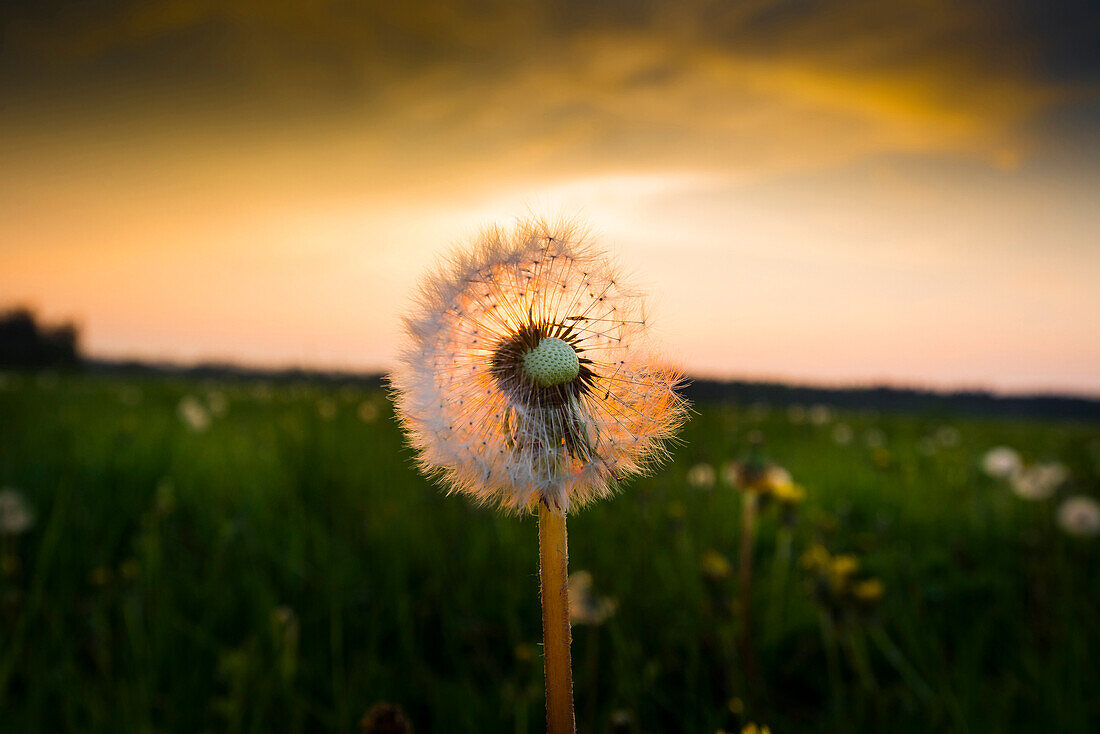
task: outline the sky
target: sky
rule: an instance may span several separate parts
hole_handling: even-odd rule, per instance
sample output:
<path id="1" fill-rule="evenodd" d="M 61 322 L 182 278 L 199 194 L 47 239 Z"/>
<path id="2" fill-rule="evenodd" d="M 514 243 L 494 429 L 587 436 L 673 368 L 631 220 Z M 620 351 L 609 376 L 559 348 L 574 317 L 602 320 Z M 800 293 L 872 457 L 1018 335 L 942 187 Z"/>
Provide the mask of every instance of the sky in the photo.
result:
<path id="1" fill-rule="evenodd" d="M 648 295 L 656 339 L 694 375 L 834 385 L 867 384 L 1100 394 L 1100 15 L 1088 2 L 804 1 L 536 2 L 529 0 L 399 3 L 144 0 L 5 3 L 0 13 L 0 306 L 29 305 L 47 319 L 77 321 L 94 356 L 368 370 L 386 369 L 399 348 L 400 320 L 420 276 L 443 254 L 491 223 L 508 224 L 520 215 L 580 215 Z"/>

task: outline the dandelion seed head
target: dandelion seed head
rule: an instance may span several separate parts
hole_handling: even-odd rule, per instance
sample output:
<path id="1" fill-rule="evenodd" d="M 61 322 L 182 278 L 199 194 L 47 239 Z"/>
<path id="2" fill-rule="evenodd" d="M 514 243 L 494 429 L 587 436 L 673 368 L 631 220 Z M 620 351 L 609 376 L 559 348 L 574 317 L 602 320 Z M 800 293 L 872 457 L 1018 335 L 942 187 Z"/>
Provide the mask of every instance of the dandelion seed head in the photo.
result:
<path id="1" fill-rule="evenodd" d="M 19 491 L 10 487 L 0 488 L 0 535 L 19 535 L 33 527 L 35 518 L 34 514 Z"/>
<path id="2" fill-rule="evenodd" d="M 1006 446 L 997 446 L 990 449 L 982 456 L 982 469 L 988 475 L 995 478 L 1007 479 L 1018 473 L 1022 467 L 1022 461 L 1018 452 L 1013 448 Z"/>
<path id="3" fill-rule="evenodd" d="M 648 324 L 641 296 L 626 285 L 604 254 L 594 248 L 587 233 L 573 222 L 520 221 L 513 230 L 488 228 L 472 246 L 460 249 L 421 282 L 417 303 L 405 320 L 407 339 L 397 367 L 389 376 L 398 414 L 424 472 L 441 478 L 450 489 L 512 511 L 524 512 L 543 502 L 559 513 L 609 495 L 623 477 L 648 473 L 668 456 L 667 445 L 685 419 L 686 405 L 675 389 L 681 378 L 679 371 L 656 360 L 647 347 Z"/>
<path id="4" fill-rule="evenodd" d="M 1078 537 L 1094 537 L 1100 534 L 1100 503 L 1088 496 L 1077 495 L 1068 498 L 1059 506 L 1057 514 L 1057 521 L 1062 530 L 1070 535 Z"/>

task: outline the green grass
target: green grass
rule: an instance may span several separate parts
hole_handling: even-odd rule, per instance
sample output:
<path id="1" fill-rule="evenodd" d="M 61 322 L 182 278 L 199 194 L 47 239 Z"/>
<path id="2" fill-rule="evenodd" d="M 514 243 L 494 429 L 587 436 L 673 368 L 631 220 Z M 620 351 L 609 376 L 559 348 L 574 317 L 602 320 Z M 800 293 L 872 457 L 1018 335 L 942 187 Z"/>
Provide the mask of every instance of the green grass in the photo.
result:
<path id="1" fill-rule="evenodd" d="M 0 730 L 61 732 L 352 731 L 372 703 L 399 702 L 419 732 L 537 732 L 543 729 L 536 525 L 446 496 L 414 472 L 384 394 L 354 388 L 6 375 L 0 389 L 0 485 L 19 488 L 38 518 L 30 532 L 3 540 L 4 569 L 0 584 Z M 578 726 L 582 732 L 630 732 L 712 732 L 753 720 L 774 731 L 1094 731 L 1099 720 L 1100 542 L 1066 537 L 1054 523 L 1056 501 L 1025 502 L 978 470 L 985 449 L 1007 443 L 1032 460 L 1057 459 L 1071 468 L 1072 492 L 1099 495 L 1100 426 L 1083 424 L 967 419 L 946 415 L 833 414 L 831 424 L 791 423 L 785 410 L 701 405 L 671 466 L 652 479 L 631 482 L 619 496 L 570 517 L 571 570 L 590 570 L 598 593 L 617 598 L 619 610 L 602 626 L 573 629 Z M 737 564 L 741 498 L 721 482 L 711 490 L 688 486 L 685 474 L 697 462 L 721 463 L 744 454 L 757 429 L 771 458 L 789 468 L 809 494 L 791 534 L 791 562 L 777 563 L 781 532 L 775 509 L 763 512 L 757 541 L 753 605 L 760 677 L 749 680 L 736 650 L 740 621 L 734 578 L 705 578 L 700 559 L 713 550 Z M 814 541 L 859 556 L 863 571 L 885 581 L 882 604 L 861 614 L 826 615 L 796 558 Z M 224 396 L 227 410 L 199 432 L 180 419 L 178 405 L 189 394 L 207 406 L 212 392 Z M 946 424 L 959 430 L 961 441 L 927 454 L 925 438 Z M 840 446 L 831 437 L 837 421 L 851 425 L 856 440 Z M 872 426 L 886 434 L 885 448 L 873 452 L 862 440 Z M 378 409 L 375 421 L 360 419 L 364 401 Z"/>

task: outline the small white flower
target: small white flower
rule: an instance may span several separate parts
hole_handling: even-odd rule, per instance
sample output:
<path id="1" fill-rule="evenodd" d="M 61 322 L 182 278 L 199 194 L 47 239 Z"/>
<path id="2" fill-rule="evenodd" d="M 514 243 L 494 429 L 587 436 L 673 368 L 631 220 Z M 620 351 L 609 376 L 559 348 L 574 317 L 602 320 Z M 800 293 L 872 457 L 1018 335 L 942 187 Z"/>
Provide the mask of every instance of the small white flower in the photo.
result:
<path id="1" fill-rule="evenodd" d="M 1058 508 L 1057 519 L 1059 525 L 1068 534 L 1077 537 L 1094 537 L 1100 534 L 1100 503 L 1090 497 L 1078 495 L 1066 499 Z"/>
<path id="2" fill-rule="evenodd" d="M 833 441 L 839 445 L 848 445 L 852 442 L 854 435 L 852 428 L 847 423 L 839 423 L 834 426 L 832 434 Z"/>
<path id="3" fill-rule="evenodd" d="M 1020 472 L 1022 465 L 1021 457 L 1015 449 L 1007 446 L 998 446 L 988 450 L 984 455 L 981 463 L 983 471 L 992 478 L 1007 479 Z"/>

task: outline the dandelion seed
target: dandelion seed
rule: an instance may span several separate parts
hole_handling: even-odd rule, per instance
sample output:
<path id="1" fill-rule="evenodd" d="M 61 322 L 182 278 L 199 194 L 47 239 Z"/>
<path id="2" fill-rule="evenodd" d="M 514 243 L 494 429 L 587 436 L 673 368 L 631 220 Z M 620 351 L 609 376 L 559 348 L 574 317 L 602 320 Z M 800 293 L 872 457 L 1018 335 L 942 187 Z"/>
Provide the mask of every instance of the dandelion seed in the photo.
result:
<path id="1" fill-rule="evenodd" d="M 992 478 L 1007 479 L 1018 473 L 1022 468 L 1022 461 L 1018 452 L 1013 448 L 1006 446 L 998 446 L 988 450 L 983 456 L 981 464 L 983 471 Z"/>
<path id="2" fill-rule="evenodd" d="M 35 518 L 34 514 L 19 491 L 10 487 L 0 490 L 0 535 L 20 535 L 33 527 Z"/>
<path id="3" fill-rule="evenodd" d="M 685 419 L 686 405 L 676 392 L 680 372 L 656 363 L 644 349 L 648 326 L 641 297 L 628 288 L 578 227 L 526 220 L 509 233 L 496 228 L 486 231 L 474 247 L 455 253 L 447 264 L 421 284 L 418 307 L 405 321 L 409 337 L 397 369 L 390 376 L 399 415 L 424 471 L 441 477 L 454 490 L 513 511 L 529 510 L 541 501 L 560 513 L 610 494 L 623 477 L 647 473 L 667 457 L 666 444 Z"/>
<path id="4" fill-rule="evenodd" d="M 1079 495 L 1067 498 L 1059 507 L 1057 514 L 1057 522 L 1064 532 L 1075 537 L 1094 537 L 1100 534 L 1100 503 L 1090 497 Z"/>
<path id="5" fill-rule="evenodd" d="M 1029 466 L 1012 475 L 1010 479 L 1010 485 L 1014 493 L 1021 498 L 1031 500 L 1042 500 L 1051 497 L 1055 492 L 1069 477 L 1068 471 L 1064 465 L 1056 462 L 1041 462 Z"/>
<path id="6" fill-rule="evenodd" d="M 182 421 L 194 432 L 200 432 L 205 430 L 209 427 L 211 420 L 210 414 L 196 397 L 188 395 L 181 399 L 177 411 Z"/>

